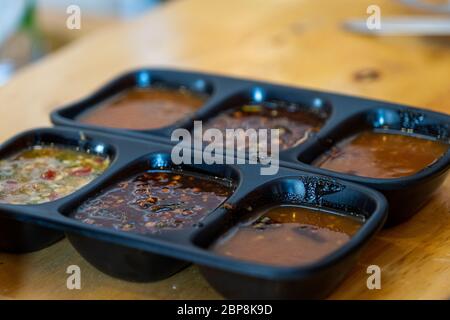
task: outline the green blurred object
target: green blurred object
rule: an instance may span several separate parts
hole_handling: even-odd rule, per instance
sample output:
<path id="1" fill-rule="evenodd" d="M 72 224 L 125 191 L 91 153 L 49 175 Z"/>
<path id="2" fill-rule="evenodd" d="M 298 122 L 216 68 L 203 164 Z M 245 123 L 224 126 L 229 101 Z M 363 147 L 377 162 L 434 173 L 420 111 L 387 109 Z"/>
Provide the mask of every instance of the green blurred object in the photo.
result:
<path id="1" fill-rule="evenodd" d="M 43 56 L 45 52 L 45 47 L 42 36 L 39 31 L 36 21 L 36 0 L 3 0 L 2 7 L 2 13 L 0 13 L 0 86 L 6 83 L 16 71 L 25 65 Z"/>

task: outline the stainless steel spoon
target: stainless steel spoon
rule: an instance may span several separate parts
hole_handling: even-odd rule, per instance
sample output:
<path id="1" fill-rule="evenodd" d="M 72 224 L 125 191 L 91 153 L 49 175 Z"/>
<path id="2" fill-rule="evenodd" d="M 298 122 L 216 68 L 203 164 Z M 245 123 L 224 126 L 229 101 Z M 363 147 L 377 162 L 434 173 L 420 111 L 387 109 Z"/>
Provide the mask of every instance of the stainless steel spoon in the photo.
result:
<path id="1" fill-rule="evenodd" d="M 381 17 L 380 29 L 370 29 L 367 25 L 366 20 L 360 19 L 349 20 L 344 23 L 344 25 L 348 30 L 360 33 L 372 35 L 386 35 L 428 36 L 450 36 L 450 18 L 441 18 L 426 16 L 420 16 L 408 17 L 401 16 L 397 17 L 389 17 L 385 18 Z"/>

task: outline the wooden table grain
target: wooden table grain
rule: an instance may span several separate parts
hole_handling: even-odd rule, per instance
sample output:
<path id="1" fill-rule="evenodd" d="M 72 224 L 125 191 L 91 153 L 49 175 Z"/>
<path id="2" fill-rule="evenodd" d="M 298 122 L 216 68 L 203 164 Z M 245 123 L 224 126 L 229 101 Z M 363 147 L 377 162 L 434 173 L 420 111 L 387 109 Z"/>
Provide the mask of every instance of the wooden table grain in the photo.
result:
<path id="1" fill-rule="evenodd" d="M 375 1 L 333 0 L 282 0 L 272 1 L 250 0 L 186 0 L 170 2 L 131 22 L 114 24 L 87 36 L 21 71 L 4 87 L 0 87 L 0 141 L 25 129 L 49 125 L 49 112 L 59 105 L 81 97 L 123 71 L 142 66 L 172 67 L 241 76 L 287 84 L 335 91 L 419 106 L 450 114 L 450 38 L 389 37 L 383 38 L 361 36 L 344 31 L 341 25 L 345 19 L 366 16 L 366 8 Z M 382 231 L 369 245 L 348 277 L 331 295 L 331 299 L 450 299 L 450 178 L 429 203 L 411 220 L 394 228 Z M 201 299 L 221 298 L 201 276 L 196 267 L 190 267 L 167 280 L 146 284 L 136 284 L 114 279 L 99 272 L 82 259 L 67 241 L 63 241 L 41 251 L 23 255 L 0 254 L 0 298 L 9 299 Z M 82 290 L 67 290 L 66 285 L 66 267 L 73 264 L 80 265 L 82 272 Z M 367 265 L 378 264 L 382 270 L 382 289 L 367 290 Z M 393 1 L 376 0 L 383 15 L 417 14 Z"/>

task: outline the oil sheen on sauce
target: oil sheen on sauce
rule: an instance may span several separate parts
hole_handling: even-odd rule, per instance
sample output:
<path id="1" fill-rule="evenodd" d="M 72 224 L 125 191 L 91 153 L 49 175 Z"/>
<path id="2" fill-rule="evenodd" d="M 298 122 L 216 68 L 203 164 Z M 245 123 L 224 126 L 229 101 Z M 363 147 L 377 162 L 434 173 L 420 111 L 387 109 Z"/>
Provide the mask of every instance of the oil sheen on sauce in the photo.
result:
<path id="1" fill-rule="evenodd" d="M 113 185 L 95 197 L 86 201 L 72 213 L 72 217 L 88 224 L 129 232 L 144 234 L 154 233 L 164 230 L 173 230 L 191 226 L 223 203 L 233 192 L 233 186 L 231 181 L 183 171 L 164 171 L 156 170 L 137 174 L 128 179 Z"/>
<path id="2" fill-rule="evenodd" d="M 364 221 L 356 218 L 295 206 L 279 206 L 270 208 L 250 221 L 244 222 L 233 228 L 218 240 L 211 248 L 216 253 L 238 259 L 265 264 L 284 266 L 297 266 L 316 262 L 344 245 L 359 229 Z"/>
<path id="3" fill-rule="evenodd" d="M 151 87 L 149 88 L 141 88 L 131 89 L 106 101 L 102 104 L 81 114 L 77 120 L 83 123 L 100 126 L 114 128 L 122 128 L 140 130 L 159 128 L 170 125 L 196 111 L 204 102 L 206 97 L 192 92 L 185 89 L 171 89 L 163 87 Z"/>
<path id="4" fill-rule="evenodd" d="M 396 178 L 415 174 L 436 161 L 448 150 L 449 145 L 438 141 L 420 138 L 414 136 L 377 131 L 364 131 L 339 143 L 328 152 L 315 161 L 314 165 L 325 169 L 360 176 L 376 178 Z"/>

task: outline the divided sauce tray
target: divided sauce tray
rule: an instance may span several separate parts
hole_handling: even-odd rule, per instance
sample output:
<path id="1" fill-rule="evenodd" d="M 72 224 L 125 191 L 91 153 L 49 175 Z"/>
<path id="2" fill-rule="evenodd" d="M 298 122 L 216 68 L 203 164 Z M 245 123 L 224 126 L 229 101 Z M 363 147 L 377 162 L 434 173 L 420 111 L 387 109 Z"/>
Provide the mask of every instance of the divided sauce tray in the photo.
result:
<path id="1" fill-rule="evenodd" d="M 2 145 L 0 155 L 4 156 L 27 146 L 52 143 L 107 154 L 112 160 L 110 167 L 100 176 L 87 185 L 67 196 L 54 201 L 33 205 L 0 204 L 0 250 L 18 253 L 42 249 L 67 235 L 70 242 L 85 259 L 104 273 L 126 280 L 144 282 L 167 278 L 192 263 L 198 264 L 207 280 L 223 295 L 230 298 L 323 298 L 345 277 L 355 263 L 360 251 L 382 226 L 386 217 L 387 205 L 383 196 L 376 191 L 348 182 L 289 168 L 281 168 L 276 176 L 263 176 L 259 174 L 260 165 L 191 165 L 173 166 L 170 156 L 171 147 L 164 144 L 92 131 L 67 128 L 46 128 L 33 130 L 17 135 Z M 226 202 L 202 219 L 200 223 L 183 228 L 144 235 L 90 225 L 68 216 L 73 209 L 108 186 L 135 171 L 157 169 L 171 169 L 175 168 L 232 180 L 236 188 Z M 208 246 L 224 232 L 237 223 L 250 204 L 255 210 L 268 204 L 295 204 L 339 211 L 346 214 L 364 216 L 365 222 L 357 233 L 344 245 L 327 257 L 315 263 L 293 267 L 281 267 L 242 261 L 219 255 L 209 250 Z"/>
<path id="2" fill-rule="evenodd" d="M 378 128 L 396 131 L 406 130 L 446 143 L 450 143 L 450 116 L 438 113 L 385 102 L 255 81 L 202 73 L 156 69 L 138 69 L 118 77 L 88 97 L 54 111 L 50 118 L 57 127 L 32 130 L 13 137 L 0 147 L 0 157 L 4 157 L 22 148 L 40 143 L 51 143 L 74 146 L 109 156 L 112 160 L 110 167 L 99 177 L 84 187 L 65 197 L 51 202 L 35 205 L 16 205 L 0 204 L 0 250 L 11 252 L 28 252 L 42 249 L 67 235 L 72 244 L 84 258 L 100 270 L 112 276 L 131 281 L 153 281 L 169 277 L 191 263 L 198 264 L 207 280 L 227 298 L 322 298 L 329 294 L 345 276 L 356 262 L 360 250 L 383 225 L 394 225 L 405 221 L 420 209 L 444 181 L 450 165 L 450 150 L 437 161 L 414 175 L 390 179 L 377 179 L 339 173 L 312 166 L 313 161 L 344 138 L 368 128 Z M 86 224 L 67 216 L 76 207 L 108 186 L 138 170 L 150 170 L 156 168 L 181 169 L 233 180 L 236 189 L 227 200 L 198 223 L 185 228 L 145 236 Z M 324 117 L 322 127 L 303 143 L 280 152 L 280 170 L 275 176 L 259 175 L 261 165 L 173 165 L 170 156 L 171 149 L 176 143 L 169 138 L 175 128 L 193 129 L 193 120 L 206 120 L 236 105 L 254 101 L 259 102 L 273 99 L 296 103 Z M 316 207 L 364 216 L 366 220 L 359 231 L 344 246 L 316 263 L 294 267 L 281 267 L 236 260 L 213 253 L 207 248 L 225 232 L 238 223 L 246 213 L 243 209 L 251 206 L 255 211 L 266 206 L 279 204 L 296 204 L 307 207 Z M 83 124 L 77 118 L 81 113 L 122 92 L 135 87 L 148 87 L 155 84 L 183 87 L 208 97 L 203 105 L 191 115 L 163 128 L 147 130 L 115 129 Z"/>

